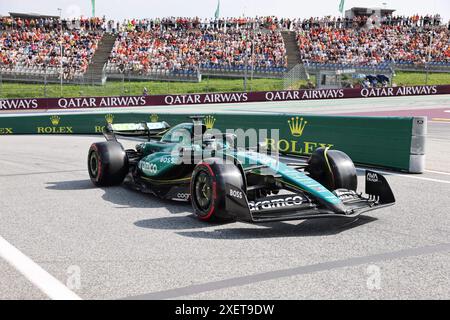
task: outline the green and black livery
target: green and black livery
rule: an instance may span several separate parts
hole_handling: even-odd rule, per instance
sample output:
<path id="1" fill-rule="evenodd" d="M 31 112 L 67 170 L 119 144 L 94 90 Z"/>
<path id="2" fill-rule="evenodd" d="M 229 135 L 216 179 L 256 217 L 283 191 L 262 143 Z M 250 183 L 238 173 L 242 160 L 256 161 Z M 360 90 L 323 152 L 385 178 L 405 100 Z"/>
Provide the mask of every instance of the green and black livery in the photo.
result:
<path id="1" fill-rule="evenodd" d="M 285 163 L 267 154 L 259 145 L 252 149 L 242 149 L 235 147 L 235 136 L 228 134 L 209 133 L 201 117 L 192 117 L 192 122 L 179 124 L 172 128 L 165 122 L 121 124 L 108 124 L 104 130 L 105 142 L 95 143 L 91 146 L 88 156 L 88 169 L 91 179 L 95 185 L 102 187 L 126 183 L 138 190 L 155 195 L 164 199 L 191 202 L 195 213 L 201 220 L 234 220 L 250 222 L 263 222 L 332 217 L 355 217 L 365 212 L 395 204 L 395 199 L 387 180 L 379 173 L 369 170 L 365 172 L 366 187 L 365 194 L 357 192 L 357 174 L 352 160 L 341 151 L 322 148 L 317 149 L 306 162 Z M 146 139 L 138 144 L 134 149 L 125 149 L 117 139 L 118 135 L 128 137 L 132 136 Z"/>

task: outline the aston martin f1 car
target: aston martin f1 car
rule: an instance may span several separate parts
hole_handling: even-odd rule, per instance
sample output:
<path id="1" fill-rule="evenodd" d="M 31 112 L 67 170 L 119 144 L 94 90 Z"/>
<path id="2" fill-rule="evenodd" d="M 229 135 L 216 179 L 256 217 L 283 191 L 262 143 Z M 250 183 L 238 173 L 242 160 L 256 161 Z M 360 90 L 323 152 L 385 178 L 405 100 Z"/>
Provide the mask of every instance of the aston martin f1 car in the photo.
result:
<path id="1" fill-rule="evenodd" d="M 319 148 L 309 158 L 307 162 L 284 163 L 262 151 L 264 146 L 260 144 L 254 148 L 238 148 L 235 143 L 236 136 L 228 134 L 209 134 L 202 117 L 193 117 L 192 122 L 179 124 L 171 128 L 166 122 L 146 123 L 110 124 L 105 127 L 104 134 L 107 142 L 93 143 L 88 152 L 88 170 L 91 180 L 96 186 L 105 187 L 125 183 L 140 191 L 153 194 L 164 199 L 191 202 L 195 213 L 199 219 L 207 221 L 218 220 L 235 220 L 255 223 L 277 221 L 331 217 L 351 218 L 372 210 L 395 204 L 395 198 L 387 181 L 381 174 L 367 169 L 365 176 L 365 194 L 357 192 L 357 173 L 352 160 L 343 152 L 336 150 Z M 117 140 L 117 136 L 146 137 L 133 149 L 124 149 L 123 145 Z"/>

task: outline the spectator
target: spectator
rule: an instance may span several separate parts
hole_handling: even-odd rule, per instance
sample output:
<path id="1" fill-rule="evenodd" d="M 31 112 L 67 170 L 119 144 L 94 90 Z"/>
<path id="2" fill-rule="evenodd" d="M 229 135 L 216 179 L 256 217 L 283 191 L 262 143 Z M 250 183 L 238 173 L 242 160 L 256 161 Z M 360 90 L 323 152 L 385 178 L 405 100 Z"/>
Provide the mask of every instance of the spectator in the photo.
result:
<path id="1" fill-rule="evenodd" d="M 449 50 L 450 33 L 445 27 L 439 26 L 440 16 L 416 17 L 388 20 L 384 20 L 385 24 L 371 28 L 336 28 L 336 26 L 316 26 L 304 25 L 298 29 L 298 43 L 301 57 L 304 62 L 326 63 L 360 65 L 377 65 L 388 62 L 407 62 L 422 65 L 427 62 L 430 54 L 432 61 L 450 63 Z M 430 39 L 434 40 L 430 48 Z M 423 26 L 419 30 L 417 26 Z"/>
<path id="2" fill-rule="evenodd" d="M 204 68 L 211 68 L 215 66 L 237 68 L 248 64 L 260 68 L 287 67 L 287 59 L 283 39 L 280 32 L 268 31 L 262 32 L 244 29 L 230 29 L 226 30 L 208 27 L 201 29 L 189 28 L 193 22 L 187 22 L 190 20 L 177 20 L 173 26 L 164 26 L 165 31 L 161 32 L 161 25 L 154 25 L 150 31 L 139 31 L 143 28 L 142 24 L 133 30 L 133 22 L 127 22 L 127 31 L 120 33 L 110 56 L 109 63 L 122 72 L 136 72 L 142 74 L 150 72 L 161 72 L 166 70 L 175 71 L 185 70 L 194 72 L 200 66 Z M 186 30 L 181 26 L 187 25 Z M 195 21 L 195 25 L 201 25 Z"/>
<path id="3" fill-rule="evenodd" d="M 0 33 L 0 67 L 14 68 L 18 66 L 22 68 L 44 71 L 48 68 L 59 68 L 63 66 L 63 74 L 64 79 L 73 79 L 76 74 L 80 75 L 86 72 L 90 61 L 98 46 L 98 43 L 102 36 L 102 32 L 88 31 L 91 30 L 99 30 L 102 20 L 98 18 L 84 19 L 64 23 L 62 32 L 58 25 L 58 20 L 49 18 L 29 19 L 25 20 L 19 19 L 13 19 L 9 17 L 4 17 L 0 19 L 0 26 L 4 31 Z M 61 39 L 62 41 L 63 54 L 61 56 Z"/>

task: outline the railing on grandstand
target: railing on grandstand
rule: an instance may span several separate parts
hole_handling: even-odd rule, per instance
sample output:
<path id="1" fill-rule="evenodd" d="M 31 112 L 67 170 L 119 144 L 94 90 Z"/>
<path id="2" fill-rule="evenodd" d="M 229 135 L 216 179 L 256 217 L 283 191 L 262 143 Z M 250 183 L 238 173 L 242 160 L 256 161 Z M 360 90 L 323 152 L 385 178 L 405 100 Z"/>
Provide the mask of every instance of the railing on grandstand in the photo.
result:
<path id="1" fill-rule="evenodd" d="M 45 68 L 35 67 L 22 67 L 18 66 L 14 68 L 0 68 L 0 74 L 2 77 L 2 81 L 32 83 L 53 84 L 61 84 L 61 71 L 60 67 L 49 67 Z M 63 84 L 99 84 L 104 85 L 107 79 L 106 70 L 106 64 L 102 70 L 101 74 L 85 72 L 86 73 L 76 72 L 70 75 L 63 72 Z"/>
<path id="2" fill-rule="evenodd" d="M 432 62 L 421 64 L 416 64 L 412 62 L 406 61 L 401 61 L 391 64 L 394 69 L 400 71 L 426 72 L 428 72 L 445 73 L 450 72 L 450 62 Z"/>
<path id="3" fill-rule="evenodd" d="M 59 67 L 40 68 L 36 67 L 26 68 L 17 67 L 12 69 L 8 68 L 0 68 L 0 73 L 3 81 L 19 82 L 38 83 L 60 83 L 61 71 Z M 70 83 L 79 83 L 84 81 L 85 74 L 78 73 L 68 76 L 63 73 L 63 83 L 67 84 Z"/>
<path id="4" fill-rule="evenodd" d="M 241 78 L 247 73 L 248 77 L 259 78 L 286 78 L 289 72 L 285 67 L 275 67 L 243 66 L 227 66 L 212 64 L 203 64 L 196 70 L 167 70 L 155 69 L 145 73 L 141 72 L 126 71 L 122 72 L 108 64 L 103 67 L 102 73 L 100 78 L 86 73 L 82 74 L 78 72 L 69 76 L 63 75 L 63 84 L 79 84 L 96 81 L 96 84 L 104 84 L 108 79 L 113 80 L 121 80 L 125 78 L 129 80 L 148 80 L 167 81 L 200 82 L 202 76 Z M 351 64 L 329 63 L 305 62 L 304 66 L 308 74 L 317 74 L 322 71 L 332 71 L 353 69 L 357 72 L 365 74 L 374 73 L 385 73 L 389 71 L 433 72 L 450 72 L 450 62 L 433 62 L 421 64 L 407 61 L 399 61 L 395 62 L 386 62 L 374 65 L 357 65 Z M 43 68 L 35 67 L 27 68 L 19 66 L 12 69 L 10 68 L 0 67 L 0 71 L 3 81 L 37 83 L 60 83 L 60 67 L 54 67 Z"/>
<path id="5" fill-rule="evenodd" d="M 105 71 L 106 77 L 110 80 L 121 80 L 125 79 L 135 81 L 149 80 L 162 81 L 169 81 L 192 82 L 201 82 L 201 75 L 198 69 L 196 70 L 187 70 L 179 69 L 171 70 L 153 69 L 145 72 L 139 71 L 125 70 L 121 70 L 113 64 L 106 64 L 105 67 Z"/>
<path id="6" fill-rule="evenodd" d="M 237 77 L 242 78 L 246 72 L 249 77 L 258 78 L 282 78 L 284 74 L 288 71 L 286 67 L 262 67 L 249 65 L 247 66 L 243 65 L 239 66 L 228 66 L 212 64 L 201 64 L 200 68 L 202 75 L 208 76 L 227 77 Z"/>
<path id="7" fill-rule="evenodd" d="M 432 62 L 420 64 L 408 61 L 399 61 L 397 62 L 386 62 L 374 65 L 359 65 L 351 64 L 329 63 L 305 62 L 304 64 L 309 73 L 316 74 L 321 71 L 331 71 L 353 69 L 361 73 L 368 73 L 385 72 L 389 70 L 419 72 L 450 72 L 450 62 Z"/>
<path id="8" fill-rule="evenodd" d="M 156 69 L 146 72 L 121 71 L 113 65 L 109 64 L 106 69 L 108 79 L 120 80 L 124 77 L 134 80 L 149 80 L 172 81 L 199 82 L 202 76 L 209 76 L 236 78 L 243 78 L 247 72 L 248 77 L 259 78 L 282 78 L 287 71 L 287 68 L 281 67 L 275 67 L 243 66 L 228 66 L 213 64 L 202 64 L 197 70 L 186 70 L 182 69 L 176 70 L 166 70 Z"/>

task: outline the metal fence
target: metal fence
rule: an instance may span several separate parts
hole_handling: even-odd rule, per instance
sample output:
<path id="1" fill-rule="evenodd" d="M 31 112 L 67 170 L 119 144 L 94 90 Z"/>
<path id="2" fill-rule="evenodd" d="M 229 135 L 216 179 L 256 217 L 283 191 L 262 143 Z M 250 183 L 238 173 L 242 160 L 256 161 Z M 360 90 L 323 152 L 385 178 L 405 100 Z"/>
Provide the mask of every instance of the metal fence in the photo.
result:
<path id="1" fill-rule="evenodd" d="M 320 74 L 324 72 L 349 71 L 366 75 L 392 74 L 396 71 L 405 71 L 420 72 L 414 76 L 413 85 L 430 84 L 431 77 L 438 77 L 441 72 L 441 84 L 450 83 L 443 72 L 450 74 L 450 66 L 439 64 L 430 64 L 426 66 L 420 66 L 408 64 L 384 65 L 380 68 L 368 67 L 358 67 L 343 65 L 304 65 L 300 64 L 287 71 L 278 69 L 267 70 L 263 71 L 250 68 L 246 70 L 223 70 L 219 68 L 207 71 L 201 69 L 199 73 L 183 74 L 158 73 L 149 75 L 141 75 L 134 73 L 121 73 L 109 74 L 105 68 L 101 75 L 87 73 L 83 76 L 60 80 L 59 73 L 42 72 L 30 73 L 16 72 L 0 73 L 0 98 L 35 97 L 66 97 L 128 95 L 155 94 L 178 94 L 208 92 L 257 91 L 272 90 L 284 90 L 314 87 Z M 223 81 L 219 78 L 229 78 L 229 81 Z M 401 86 L 402 82 L 397 83 L 394 77 L 394 82 Z M 23 86 L 24 82 L 33 85 Z"/>
<path id="2" fill-rule="evenodd" d="M 286 90 L 292 90 L 299 89 L 303 84 L 304 86 L 305 81 L 310 81 L 311 78 L 308 72 L 303 64 L 297 64 L 290 70 L 284 74 L 283 79 L 283 88 Z"/>
<path id="3" fill-rule="evenodd" d="M 36 81 L 22 78 L 12 82 L 10 78 L 4 79 L 0 73 L 0 99 L 5 98 L 33 98 L 66 97 L 105 96 L 112 96 L 168 94 L 180 94 L 214 92 L 226 92 L 274 90 L 281 90 L 282 88 L 280 81 L 271 79 L 267 80 L 254 78 L 252 79 L 249 72 L 247 82 L 242 74 L 239 78 L 224 80 L 213 76 L 203 75 L 200 82 L 190 82 L 170 81 L 166 79 L 163 81 L 143 79 L 139 79 L 134 75 L 123 74 L 117 75 L 112 79 L 109 75 L 107 80 L 103 85 L 99 85 L 87 78 L 83 81 L 71 82 L 64 81 L 62 87 L 58 78 L 54 81 Z"/>
<path id="4" fill-rule="evenodd" d="M 315 74 L 324 71 L 346 70 L 351 69 L 361 73 L 384 73 L 388 71 L 394 72 L 395 71 L 417 72 L 450 73 L 450 63 L 442 62 L 434 62 L 419 64 L 411 62 L 390 62 L 374 65 L 356 65 L 350 64 L 328 63 L 322 63 L 308 62 L 304 64 L 307 71 L 311 74 Z"/>

